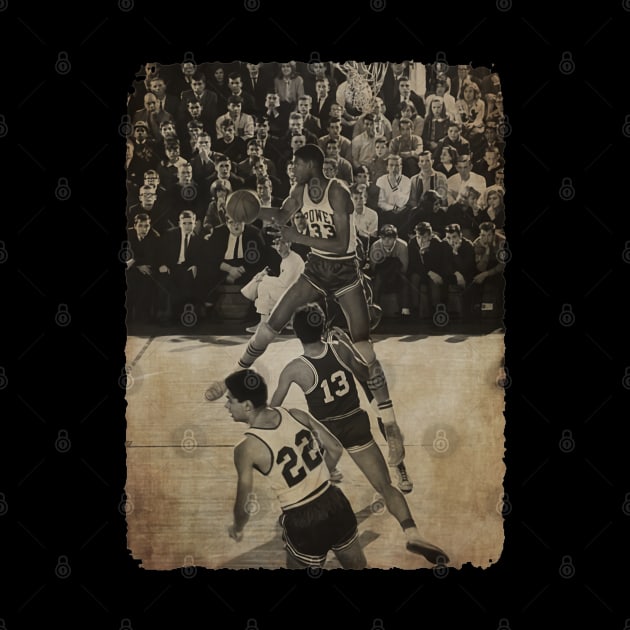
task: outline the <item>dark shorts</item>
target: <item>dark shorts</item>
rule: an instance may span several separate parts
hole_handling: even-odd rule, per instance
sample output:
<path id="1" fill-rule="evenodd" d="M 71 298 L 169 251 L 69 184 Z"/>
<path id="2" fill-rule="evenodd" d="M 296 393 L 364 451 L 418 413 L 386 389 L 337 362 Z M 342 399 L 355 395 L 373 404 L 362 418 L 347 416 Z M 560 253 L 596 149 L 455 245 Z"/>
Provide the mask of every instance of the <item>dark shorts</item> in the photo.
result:
<path id="1" fill-rule="evenodd" d="M 357 520 L 348 500 L 340 489 L 331 484 L 323 494 L 313 501 L 303 506 L 285 511 L 282 516 L 283 538 L 287 551 L 303 564 L 310 566 L 323 566 L 329 551 L 341 550 L 352 544 L 358 538 Z"/>
<path id="2" fill-rule="evenodd" d="M 349 452 L 361 450 L 374 442 L 372 435 L 368 413 L 360 409 L 356 413 L 349 417 L 330 421 L 322 421 L 322 423 L 341 443 L 344 448 Z"/>
<path id="3" fill-rule="evenodd" d="M 324 296 L 333 294 L 336 298 L 360 285 L 361 277 L 358 261 L 356 257 L 346 260 L 331 260 L 323 258 L 311 252 L 308 255 L 303 274 L 310 283 Z"/>

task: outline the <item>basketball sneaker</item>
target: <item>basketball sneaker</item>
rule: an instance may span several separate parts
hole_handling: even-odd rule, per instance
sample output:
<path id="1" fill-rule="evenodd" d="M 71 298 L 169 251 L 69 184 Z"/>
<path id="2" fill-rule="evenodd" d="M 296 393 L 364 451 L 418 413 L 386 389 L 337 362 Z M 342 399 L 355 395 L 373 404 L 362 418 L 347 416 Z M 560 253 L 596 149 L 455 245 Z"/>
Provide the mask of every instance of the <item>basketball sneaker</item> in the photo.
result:
<path id="1" fill-rule="evenodd" d="M 398 480 L 398 487 L 402 493 L 410 493 L 413 489 L 413 484 L 409 478 L 405 464 L 401 463 L 396 469 Z"/>
<path id="2" fill-rule="evenodd" d="M 420 538 L 419 533 L 416 527 L 412 527 L 405 530 L 405 534 L 407 538 L 406 549 L 413 553 L 424 556 L 428 561 L 434 564 L 448 564 L 449 558 L 443 550 L 436 546 Z"/>

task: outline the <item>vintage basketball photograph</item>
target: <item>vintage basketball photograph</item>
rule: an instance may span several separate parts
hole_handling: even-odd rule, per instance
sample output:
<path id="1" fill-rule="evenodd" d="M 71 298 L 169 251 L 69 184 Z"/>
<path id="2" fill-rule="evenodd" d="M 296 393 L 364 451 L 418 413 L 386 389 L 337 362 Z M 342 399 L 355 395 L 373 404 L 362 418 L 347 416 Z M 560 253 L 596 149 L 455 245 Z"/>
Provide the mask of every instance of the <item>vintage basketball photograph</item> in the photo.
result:
<path id="1" fill-rule="evenodd" d="M 505 205 L 505 148 L 508 141 L 500 74 L 492 67 L 431 61 L 206 61 L 187 54 L 183 60 L 145 61 L 131 78 L 123 133 L 127 240 L 121 253 L 126 267 L 126 478 L 124 507 L 129 555 L 144 569 L 386 569 L 487 568 L 499 561 L 504 546 L 505 406 L 505 267 L 510 261 Z"/>

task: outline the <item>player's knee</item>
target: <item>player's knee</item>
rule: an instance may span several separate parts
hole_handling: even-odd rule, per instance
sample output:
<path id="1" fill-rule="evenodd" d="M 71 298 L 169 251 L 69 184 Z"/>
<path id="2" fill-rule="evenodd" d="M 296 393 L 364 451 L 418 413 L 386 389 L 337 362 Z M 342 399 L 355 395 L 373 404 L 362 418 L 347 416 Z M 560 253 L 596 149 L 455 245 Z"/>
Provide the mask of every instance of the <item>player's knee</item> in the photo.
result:
<path id="1" fill-rule="evenodd" d="M 268 322 L 261 322 L 258 327 L 255 334 L 257 342 L 263 342 L 265 345 L 276 339 L 274 338 L 280 333 L 274 329 Z"/>
<path id="2" fill-rule="evenodd" d="M 377 362 L 371 340 L 365 340 L 363 341 L 355 341 L 353 342 L 357 352 L 360 356 L 364 363 L 370 368 L 376 362 Z"/>

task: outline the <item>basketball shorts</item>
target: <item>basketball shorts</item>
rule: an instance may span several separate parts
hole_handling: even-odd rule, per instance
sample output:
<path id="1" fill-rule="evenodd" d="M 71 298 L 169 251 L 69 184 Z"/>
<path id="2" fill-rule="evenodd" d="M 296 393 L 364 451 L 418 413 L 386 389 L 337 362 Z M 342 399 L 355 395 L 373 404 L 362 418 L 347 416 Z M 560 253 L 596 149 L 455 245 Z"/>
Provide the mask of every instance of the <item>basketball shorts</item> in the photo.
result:
<path id="1" fill-rule="evenodd" d="M 283 530 L 283 538 L 287 551 L 302 563 L 308 566 L 323 566 L 329 551 L 342 550 L 352 544 L 358 538 L 357 522 L 356 517 L 348 500 L 340 489 L 331 484 L 325 492 L 310 503 L 284 512 L 281 519 Z"/>
<path id="2" fill-rule="evenodd" d="M 345 449 L 350 452 L 362 450 L 370 445 L 374 442 L 371 432 L 370 422 L 368 414 L 363 410 L 358 410 L 352 416 L 335 420 L 321 422 L 340 442 Z"/>
<path id="3" fill-rule="evenodd" d="M 303 274 L 313 287 L 325 296 L 332 294 L 338 297 L 350 291 L 361 284 L 361 277 L 358 260 L 354 257 L 346 260 L 333 260 L 323 258 L 311 252 L 308 255 Z"/>

